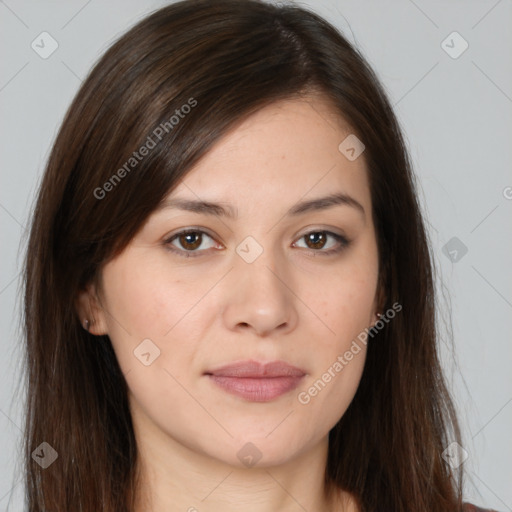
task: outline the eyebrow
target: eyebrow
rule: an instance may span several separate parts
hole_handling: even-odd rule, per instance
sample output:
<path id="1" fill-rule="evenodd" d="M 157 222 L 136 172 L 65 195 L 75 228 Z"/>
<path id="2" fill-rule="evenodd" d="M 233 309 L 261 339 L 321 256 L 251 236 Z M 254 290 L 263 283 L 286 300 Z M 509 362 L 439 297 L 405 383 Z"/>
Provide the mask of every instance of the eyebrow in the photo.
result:
<path id="1" fill-rule="evenodd" d="M 232 219 L 236 219 L 238 215 L 237 210 L 232 207 L 229 203 L 218 203 L 206 201 L 178 198 L 166 199 L 157 207 L 157 211 L 170 208 L 183 210 L 198 213 L 220 217 L 226 217 Z M 352 207 L 361 213 L 365 219 L 365 211 L 363 206 L 355 199 L 349 195 L 344 193 L 335 193 L 327 196 L 305 201 L 299 202 L 292 206 L 285 215 L 290 216 L 297 216 L 307 212 L 324 210 L 332 207 L 341 205 Z"/>

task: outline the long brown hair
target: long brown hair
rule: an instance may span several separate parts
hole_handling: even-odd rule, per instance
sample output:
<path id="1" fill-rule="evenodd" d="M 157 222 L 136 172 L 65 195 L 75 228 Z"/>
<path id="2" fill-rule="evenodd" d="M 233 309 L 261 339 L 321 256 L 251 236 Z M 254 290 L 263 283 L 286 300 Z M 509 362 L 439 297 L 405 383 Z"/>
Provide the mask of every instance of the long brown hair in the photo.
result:
<path id="1" fill-rule="evenodd" d="M 325 487 L 344 489 L 355 494 L 364 512 L 451 512 L 461 509 L 462 473 L 453 473 L 441 456 L 446 445 L 461 438 L 456 417 L 441 371 L 437 349 L 433 260 L 417 196 L 417 187 L 401 131 L 384 90 L 361 54 L 329 23 L 313 12 L 291 5 L 278 6 L 254 0 L 187 0 L 166 6 L 145 18 L 114 43 L 90 72 L 70 106 L 51 151 L 34 209 L 24 269 L 24 324 L 26 343 L 27 412 L 24 452 L 27 500 L 30 512 L 49 511 L 62 512 L 133 511 L 137 486 L 137 451 L 127 397 L 127 385 L 107 336 L 93 337 L 82 328 L 74 306 L 79 290 L 98 279 L 102 266 L 124 249 L 159 203 L 224 133 L 259 109 L 277 100 L 321 94 L 346 121 L 364 145 L 379 253 L 380 288 L 385 298 L 382 311 L 399 302 L 404 309 L 368 343 L 367 359 L 360 385 L 348 410 L 330 433 Z M 58 453 L 58 459 L 44 470 L 31 455 L 45 441 Z M 151 150 L 139 159 L 139 148 L 152 145 Z"/>

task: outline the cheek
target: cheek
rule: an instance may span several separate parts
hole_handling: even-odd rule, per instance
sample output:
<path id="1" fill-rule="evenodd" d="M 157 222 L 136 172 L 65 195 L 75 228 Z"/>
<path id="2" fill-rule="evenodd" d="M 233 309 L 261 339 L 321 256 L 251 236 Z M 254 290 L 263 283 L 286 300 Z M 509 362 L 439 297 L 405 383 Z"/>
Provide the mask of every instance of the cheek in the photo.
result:
<path id="1" fill-rule="evenodd" d="M 195 282 L 189 282 L 181 277 L 178 269 L 170 272 L 161 258 L 138 262 L 134 258 L 116 262 L 116 266 L 106 270 L 104 279 L 105 283 L 105 289 L 109 291 L 105 299 L 108 306 L 107 321 L 112 332 L 118 332 L 120 327 L 124 327 L 124 333 L 129 332 L 131 337 L 135 339 L 142 339 L 147 338 L 162 339 L 168 337 L 170 331 L 175 329 L 190 310 L 207 291 L 207 283 Z"/>
<path id="2" fill-rule="evenodd" d="M 108 332 L 119 363 L 134 394 L 140 393 L 142 399 L 149 397 L 160 399 L 163 392 L 176 384 L 171 375 L 180 381 L 187 380 L 186 368 L 192 368 L 200 345 L 193 340 L 201 339 L 205 325 L 203 318 L 208 301 L 201 301 L 213 285 L 206 279 L 192 280 L 178 270 L 170 271 L 160 259 L 142 262 L 133 258 L 117 261 L 115 267 L 106 268 L 104 273 L 106 316 Z"/>
<path id="3" fill-rule="evenodd" d="M 364 367 L 366 356 L 366 330 L 369 325 L 377 284 L 377 273 L 370 264 L 358 264 L 341 267 L 323 282 L 322 294 L 310 293 L 309 298 L 313 310 L 321 311 L 320 317 L 327 328 L 323 330 L 324 334 L 315 337 L 315 371 L 301 389 L 302 395 L 296 397 L 300 407 L 309 408 L 310 416 L 320 418 L 323 425 L 334 426 L 347 409 L 357 390 Z"/>
<path id="4" fill-rule="evenodd" d="M 377 277 L 370 274 L 357 276 L 354 272 L 345 272 L 341 275 L 335 275 L 331 277 L 323 288 L 324 292 L 315 298 L 311 295 L 311 300 L 316 302 L 316 307 L 323 321 L 328 328 L 326 339 L 327 344 L 332 346 L 334 340 L 336 349 L 340 350 L 369 325 L 377 284 Z"/>
<path id="5" fill-rule="evenodd" d="M 366 346 L 360 342 L 358 347 L 348 344 L 339 351 L 331 354 L 318 366 L 317 370 L 297 393 L 295 406 L 299 414 L 316 420 L 308 422 L 306 428 L 310 430 L 307 436 L 316 438 L 331 430 L 345 413 L 355 395 L 360 382 L 364 366 L 366 354 Z M 350 353 L 350 360 L 345 356 Z"/>
<path id="6" fill-rule="evenodd" d="M 329 333 L 341 340 L 368 326 L 371 319 L 372 307 L 376 296 L 378 280 L 378 255 L 375 241 L 370 235 L 366 234 L 360 236 L 335 264 L 317 269 L 312 275 L 308 272 L 304 274 L 306 280 L 301 288 L 305 302 L 309 304 L 330 329 Z"/>
<path id="7" fill-rule="evenodd" d="M 366 281 L 347 281 L 344 288 L 332 287 L 322 303 L 325 313 L 323 320 L 330 330 L 324 329 L 325 335 L 315 337 L 314 365 L 313 372 L 301 388 L 302 395 L 296 396 L 300 407 L 309 408 L 308 414 L 321 420 L 320 424 L 332 428 L 344 413 L 355 395 L 363 372 L 366 356 L 366 331 L 373 298 L 371 291 L 371 284 Z"/>

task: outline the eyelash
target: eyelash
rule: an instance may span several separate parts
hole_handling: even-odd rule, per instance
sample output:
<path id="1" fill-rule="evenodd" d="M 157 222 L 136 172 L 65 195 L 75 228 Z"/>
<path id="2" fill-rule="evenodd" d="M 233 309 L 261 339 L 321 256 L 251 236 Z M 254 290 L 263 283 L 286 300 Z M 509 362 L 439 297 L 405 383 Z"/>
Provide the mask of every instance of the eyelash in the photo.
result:
<path id="1" fill-rule="evenodd" d="M 197 257 L 201 256 L 206 250 L 190 250 L 178 249 L 171 245 L 172 241 L 182 236 L 189 234 L 204 234 L 213 239 L 207 232 L 199 229 L 187 229 L 174 234 L 163 242 L 167 250 L 184 258 Z M 325 256 L 333 255 L 339 253 L 348 248 L 351 242 L 343 236 L 326 230 L 313 230 L 301 236 L 299 240 L 303 239 L 307 236 L 313 234 L 321 233 L 332 236 L 340 245 L 336 248 L 327 250 L 317 249 L 306 249 L 306 251 L 314 256 L 318 254 Z"/>

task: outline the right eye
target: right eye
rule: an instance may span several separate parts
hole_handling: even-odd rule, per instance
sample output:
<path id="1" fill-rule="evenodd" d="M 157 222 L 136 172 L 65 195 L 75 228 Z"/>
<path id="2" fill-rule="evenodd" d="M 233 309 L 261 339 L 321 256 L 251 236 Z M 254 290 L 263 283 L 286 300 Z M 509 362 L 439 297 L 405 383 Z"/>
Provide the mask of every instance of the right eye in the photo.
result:
<path id="1" fill-rule="evenodd" d="M 165 240 L 164 243 L 168 250 L 178 255 L 186 258 L 200 256 L 200 253 L 212 247 L 212 246 L 204 248 L 201 250 L 197 250 L 202 246 L 204 241 L 203 238 L 205 236 L 212 240 L 214 239 L 204 231 L 197 229 L 186 229 L 174 234 Z M 176 247 L 172 242 L 176 241 L 181 245 L 181 249 Z"/>

